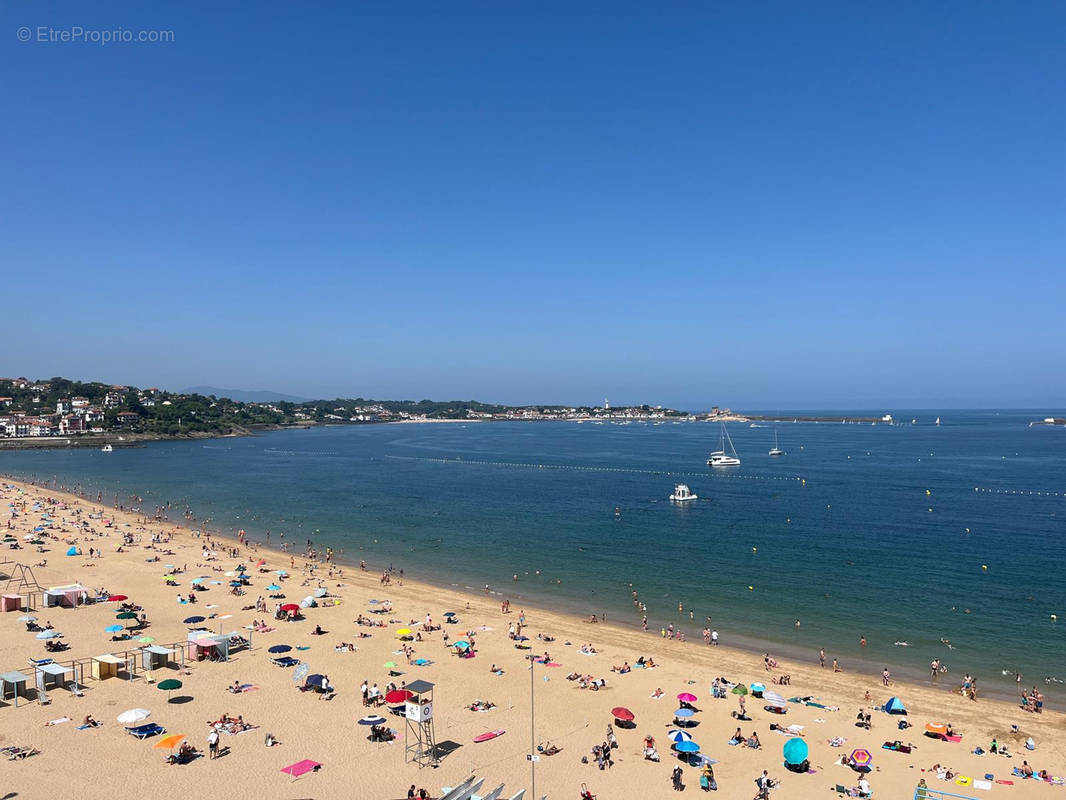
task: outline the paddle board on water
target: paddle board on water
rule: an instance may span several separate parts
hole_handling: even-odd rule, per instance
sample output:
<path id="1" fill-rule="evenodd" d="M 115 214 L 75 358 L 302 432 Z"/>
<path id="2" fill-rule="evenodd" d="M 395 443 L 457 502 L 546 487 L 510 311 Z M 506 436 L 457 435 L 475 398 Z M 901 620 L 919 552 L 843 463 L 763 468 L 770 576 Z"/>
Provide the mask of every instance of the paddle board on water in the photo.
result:
<path id="1" fill-rule="evenodd" d="M 506 731 L 504 730 L 495 730 L 478 735 L 472 740 L 476 743 L 485 742 L 503 735 Z"/>

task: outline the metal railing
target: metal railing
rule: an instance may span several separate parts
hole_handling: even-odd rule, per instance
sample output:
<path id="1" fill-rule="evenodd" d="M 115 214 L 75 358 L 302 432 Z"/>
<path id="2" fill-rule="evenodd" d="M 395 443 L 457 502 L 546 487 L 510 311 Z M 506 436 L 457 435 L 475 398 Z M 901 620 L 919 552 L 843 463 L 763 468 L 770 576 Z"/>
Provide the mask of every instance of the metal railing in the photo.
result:
<path id="1" fill-rule="evenodd" d="M 959 794 L 928 787 L 916 787 L 914 796 L 914 800 L 978 800 L 971 796 Z"/>

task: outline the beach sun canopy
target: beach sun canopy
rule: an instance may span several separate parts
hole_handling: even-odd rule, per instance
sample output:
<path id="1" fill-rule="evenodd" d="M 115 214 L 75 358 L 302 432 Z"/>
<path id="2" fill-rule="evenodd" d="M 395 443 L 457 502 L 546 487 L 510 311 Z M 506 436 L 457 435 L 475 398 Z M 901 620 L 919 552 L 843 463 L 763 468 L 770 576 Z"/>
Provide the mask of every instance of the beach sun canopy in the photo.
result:
<path id="1" fill-rule="evenodd" d="M 616 707 L 611 710 L 612 716 L 616 719 L 624 721 L 632 721 L 634 718 L 634 714 L 628 709 L 624 707 Z"/>
<path id="2" fill-rule="evenodd" d="M 365 716 L 358 721 L 358 724 L 366 726 L 380 725 L 386 722 L 384 717 L 372 715 L 370 716 Z"/>
<path id="3" fill-rule="evenodd" d="M 906 714 L 906 709 L 902 701 L 897 697 L 892 697 L 884 704 L 884 711 L 888 713 L 901 714 Z"/>
<path id="4" fill-rule="evenodd" d="M 157 684 L 158 689 L 166 691 L 171 691 L 182 688 L 183 685 L 181 681 L 176 679 L 166 679 Z"/>
<path id="5" fill-rule="evenodd" d="M 386 703 L 393 705 L 403 703 L 408 699 L 414 696 L 412 692 L 405 690 L 393 690 L 386 693 L 385 698 Z"/>
<path id="6" fill-rule="evenodd" d="M 746 686 L 741 684 L 738 684 L 731 690 L 732 694 L 743 696 L 748 694 L 748 690 Z"/>
<path id="7" fill-rule="evenodd" d="M 783 756 L 785 761 L 789 764 L 801 764 L 808 756 L 808 745 L 806 741 L 801 738 L 795 737 L 786 741 L 783 747 Z"/>
<path id="8" fill-rule="evenodd" d="M 691 709 L 683 708 L 678 708 L 674 713 L 675 718 L 687 718 L 693 716 L 695 712 Z"/>
<path id="9" fill-rule="evenodd" d="M 201 616 L 191 616 L 183 620 L 183 624 L 196 624 L 205 621 L 205 617 Z"/>
<path id="10" fill-rule="evenodd" d="M 292 647 L 288 645 L 284 644 L 278 644 L 268 648 L 268 653 L 277 654 L 283 653 L 291 651 Z"/>
<path id="11" fill-rule="evenodd" d="M 162 738 L 155 743 L 152 747 L 159 749 L 172 749 L 182 742 L 186 738 L 184 734 L 171 734 Z"/>
<path id="12" fill-rule="evenodd" d="M 676 751 L 683 753 L 698 753 L 701 747 L 696 743 L 692 741 L 682 741 L 674 745 Z"/>
<path id="13" fill-rule="evenodd" d="M 682 702 L 687 703 L 692 703 L 696 702 L 698 698 L 694 695 L 690 693 L 681 693 L 677 695 L 677 699 Z"/>
<path id="14" fill-rule="evenodd" d="M 927 723 L 925 728 L 928 732 L 939 735 L 946 735 L 947 727 L 944 723 Z"/>
<path id="15" fill-rule="evenodd" d="M 676 743 L 680 742 L 691 741 L 692 736 L 683 730 L 673 729 L 667 732 L 667 738 Z"/>
<path id="16" fill-rule="evenodd" d="M 853 751 L 849 757 L 849 763 L 856 767 L 868 767 L 872 762 L 872 755 L 867 749 L 857 749 Z"/>

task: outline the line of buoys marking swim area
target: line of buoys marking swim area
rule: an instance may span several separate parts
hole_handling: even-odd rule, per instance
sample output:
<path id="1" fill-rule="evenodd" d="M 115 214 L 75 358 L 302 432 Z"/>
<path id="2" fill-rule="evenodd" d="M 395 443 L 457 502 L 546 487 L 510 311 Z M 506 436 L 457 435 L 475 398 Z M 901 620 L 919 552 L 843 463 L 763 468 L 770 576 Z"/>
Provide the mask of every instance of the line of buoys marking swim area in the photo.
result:
<path id="1" fill-rule="evenodd" d="M 987 493 L 1005 495 L 1032 496 L 1053 497 L 1066 497 L 1066 491 L 1062 492 L 1023 490 L 1018 490 L 978 487 L 974 487 L 974 493 Z"/>

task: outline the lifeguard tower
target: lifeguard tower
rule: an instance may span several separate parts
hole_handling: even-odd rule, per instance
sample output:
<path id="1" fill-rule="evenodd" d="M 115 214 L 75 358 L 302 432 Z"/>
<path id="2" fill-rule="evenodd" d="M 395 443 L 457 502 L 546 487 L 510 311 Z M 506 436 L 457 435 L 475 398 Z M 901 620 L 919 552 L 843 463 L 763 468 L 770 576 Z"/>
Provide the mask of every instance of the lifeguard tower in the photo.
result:
<path id="1" fill-rule="evenodd" d="M 412 695 L 405 702 L 404 716 L 406 721 L 405 736 L 405 762 L 413 761 L 421 767 L 436 766 L 439 762 L 433 722 L 433 692 L 434 684 L 421 680 L 417 680 L 403 687 Z"/>

